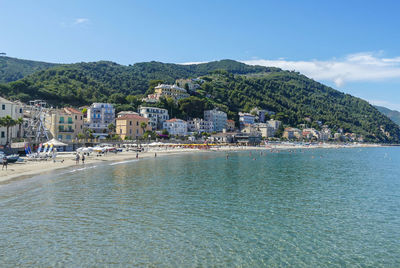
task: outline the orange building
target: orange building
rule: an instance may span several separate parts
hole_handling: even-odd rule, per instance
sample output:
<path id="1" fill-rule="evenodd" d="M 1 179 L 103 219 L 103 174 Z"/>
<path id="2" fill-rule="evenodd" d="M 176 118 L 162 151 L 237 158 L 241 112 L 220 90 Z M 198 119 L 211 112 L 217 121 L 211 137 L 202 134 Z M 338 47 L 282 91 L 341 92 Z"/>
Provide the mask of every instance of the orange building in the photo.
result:
<path id="1" fill-rule="evenodd" d="M 144 132 L 148 130 L 151 131 L 151 127 L 149 125 L 149 119 L 135 114 L 126 114 L 126 115 L 116 118 L 116 134 L 120 136 L 122 140 L 123 139 L 127 137 L 131 139 L 136 139 L 139 137 L 143 136 Z M 141 125 L 142 122 L 146 123 L 146 127 L 144 130 Z"/>

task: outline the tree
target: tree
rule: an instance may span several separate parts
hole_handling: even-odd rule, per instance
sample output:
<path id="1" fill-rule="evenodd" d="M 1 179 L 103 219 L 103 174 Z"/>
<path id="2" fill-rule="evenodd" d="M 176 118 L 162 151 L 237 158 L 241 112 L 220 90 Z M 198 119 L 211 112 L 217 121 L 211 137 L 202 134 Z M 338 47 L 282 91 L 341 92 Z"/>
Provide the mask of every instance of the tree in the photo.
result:
<path id="1" fill-rule="evenodd" d="M 127 103 L 126 96 L 124 94 L 120 93 L 115 93 L 111 95 L 108 99 L 108 100 L 110 103 L 119 104 L 123 104 Z"/>
<path id="2" fill-rule="evenodd" d="M 7 116 L 0 118 L 0 126 L 5 127 L 6 127 L 6 144 L 9 144 L 9 131 L 10 127 L 12 127 L 19 124 L 18 120 L 14 120 L 11 116 L 7 115 Z"/>
<path id="3" fill-rule="evenodd" d="M 114 124 L 112 123 L 110 123 L 107 128 L 109 132 L 108 133 L 108 134 L 111 138 L 113 132 L 115 132 L 116 128 Z"/>
<path id="4" fill-rule="evenodd" d="M 178 101 L 179 108 L 186 117 L 195 118 L 199 118 L 203 117 L 205 106 L 205 100 L 198 98 L 200 97 L 190 96 L 190 97 L 182 99 Z"/>
<path id="5" fill-rule="evenodd" d="M 146 122 L 142 122 L 141 121 L 140 126 L 142 130 L 142 134 L 146 133 L 145 132 L 146 126 L 147 128 L 147 123 Z"/>
<path id="6" fill-rule="evenodd" d="M 22 137 L 22 125 L 24 121 L 22 117 L 21 117 L 16 120 L 17 122 L 18 127 L 19 125 L 19 131 L 18 129 L 19 136 L 18 134 L 19 138 Z"/>

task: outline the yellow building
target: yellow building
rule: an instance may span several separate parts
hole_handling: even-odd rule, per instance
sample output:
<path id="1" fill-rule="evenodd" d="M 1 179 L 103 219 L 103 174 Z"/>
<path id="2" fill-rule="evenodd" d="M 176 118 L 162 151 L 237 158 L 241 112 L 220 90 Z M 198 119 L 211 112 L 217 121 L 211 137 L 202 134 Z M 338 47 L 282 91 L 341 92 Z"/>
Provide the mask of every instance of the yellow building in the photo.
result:
<path id="1" fill-rule="evenodd" d="M 70 142 L 76 140 L 78 134 L 82 132 L 83 128 L 83 124 L 84 122 L 82 113 L 75 109 L 71 108 L 65 108 L 63 109 L 51 110 L 46 120 L 46 128 L 49 130 L 53 137 L 61 141 Z"/>
<path id="2" fill-rule="evenodd" d="M 144 132 L 147 131 L 151 131 L 152 128 L 149 124 L 149 119 L 138 115 L 132 114 L 126 114 L 126 115 L 116 118 L 116 134 L 120 136 L 122 140 L 123 139 L 127 137 L 131 139 L 136 139 L 139 137 L 143 136 Z M 146 127 L 144 130 L 141 126 L 142 122 L 146 123 Z"/>

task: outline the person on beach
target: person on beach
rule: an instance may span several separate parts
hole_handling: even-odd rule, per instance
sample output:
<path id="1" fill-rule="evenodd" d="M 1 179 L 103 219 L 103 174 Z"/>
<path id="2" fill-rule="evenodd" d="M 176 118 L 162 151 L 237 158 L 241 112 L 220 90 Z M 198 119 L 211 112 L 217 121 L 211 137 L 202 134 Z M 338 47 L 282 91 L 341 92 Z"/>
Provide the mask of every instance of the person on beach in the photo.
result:
<path id="1" fill-rule="evenodd" d="M 76 158 L 75 161 L 76 159 L 76 164 L 79 164 L 80 156 L 77 152 L 76 154 Z"/>
<path id="2" fill-rule="evenodd" d="M 8 160 L 6 156 L 4 155 L 3 159 L 2 160 L 3 165 L 2 166 L 2 170 L 3 170 L 5 166 L 7 171 L 8 164 Z"/>
<path id="3" fill-rule="evenodd" d="M 54 164 L 56 161 L 56 150 L 54 147 L 52 153 L 52 158 Z"/>
<path id="4" fill-rule="evenodd" d="M 85 160 L 85 154 L 83 154 L 82 157 L 82 164 L 84 164 Z"/>
<path id="5" fill-rule="evenodd" d="M 157 157 L 157 153 L 155 153 L 154 157 L 156 158 Z"/>
<path id="6" fill-rule="evenodd" d="M 140 158 L 139 157 L 138 153 L 136 153 L 136 159 Z"/>

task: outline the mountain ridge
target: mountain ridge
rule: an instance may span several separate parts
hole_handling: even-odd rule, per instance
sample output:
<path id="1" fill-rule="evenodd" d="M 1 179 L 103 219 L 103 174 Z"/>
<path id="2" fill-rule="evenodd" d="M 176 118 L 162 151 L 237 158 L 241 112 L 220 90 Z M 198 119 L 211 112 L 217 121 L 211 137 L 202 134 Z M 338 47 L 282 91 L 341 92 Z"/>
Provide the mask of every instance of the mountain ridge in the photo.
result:
<path id="1" fill-rule="evenodd" d="M 85 63 L 63 64 L 58 65 L 32 73 L 19 80 L 5 84 L 0 84 L 0 95 L 12 99 L 17 99 L 25 102 L 31 99 L 43 99 L 55 106 L 71 105 L 76 106 L 87 105 L 93 102 L 107 102 L 116 103 L 117 109 L 136 109 L 145 93 L 149 90 L 149 86 L 159 82 L 174 83 L 176 79 L 185 78 L 203 77 L 207 80 L 193 97 L 209 105 L 216 106 L 226 110 L 230 118 L 235 119 L 238 111 L 247 111 L 254 106 L 270 110 L 283 114 L 282 120 L 287 124 L 296 126 L 304 121 L 304 117 L 308 117 L 328 123 L 334 128 L 343 128 L 347 131 L 362 134 L 370 141 L 391 142 L 400 142 L 400 130 L 398 126 L 367 102 L 324 85 L 296 72 L 282 70 L 274 67 L 252 66 L 232 60 L 222 60 L 213 62 L 189 65 L 155 62 L 144 62 L 126 66 L 108 61 L 102 61 Z M 177 113 L 183 115 L 184 113 L 177 108 Z"/>

